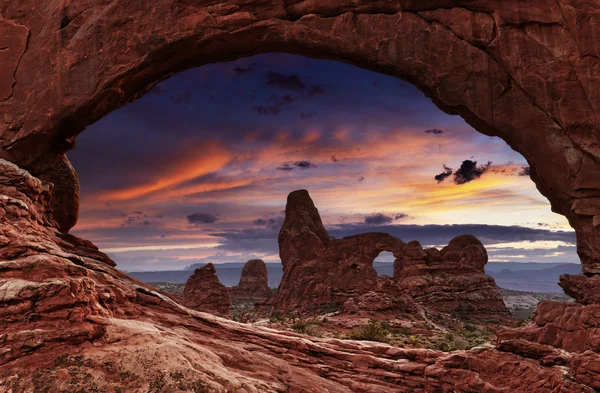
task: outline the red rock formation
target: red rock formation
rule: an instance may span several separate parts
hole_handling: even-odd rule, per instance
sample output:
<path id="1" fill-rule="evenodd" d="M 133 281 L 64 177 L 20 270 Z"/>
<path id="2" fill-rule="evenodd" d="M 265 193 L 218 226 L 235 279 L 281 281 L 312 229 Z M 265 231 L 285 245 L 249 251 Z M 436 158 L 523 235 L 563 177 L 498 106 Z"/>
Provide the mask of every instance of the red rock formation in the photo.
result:
<path id="1" fill-rule="evenodd" d="M 375 258 L 383 251 L 395 252 L 402 249 L 404 243 L 400 240 L 383 233 L 370 233 L 338 239 L 330 237 L 323 225 L 317 209 L 306 190 L 299 190 L 290 193 L 287 200 L 285 220 L 279 234 L 280 255 L 284 272 L 279 288 L 273 299 L 273 309 L 286 311 L 295 310 L 303 312 L 312 311 L 322 308 L 341 307 L 347 300 L 370 291 L 378 285 L 377 274 L 372 265 Z"/>
<path id="2" fill-rule="evenodd" d="M 220 282 L 213 264 L 210 263 L 200 268 L 195 270 L 194 274 L 188 278 L 184 289 L 183 304 L 192 309 L 222 316 L 230 316 L 229 308 L 231 305 L 231 297 L 228 289 Z"/>
<path id="3" fill-rule="evenodd" d="M 234 300 L 252 300 L 263 301 L 271 297 L 272 292 L 268 285 L 268 273 L 266 264 L 261 259 L 253 259 L 255 260 L 250 260 L 245 264 L 241 274 L 239 284 L 231 289 L 231 298 Z"/>
<path id="4" fill-rule="evenodd" d="M 441 251 L 434 249 L 423 250 L 418 242 L 405 243 L 398 239 L 383 233 L 370 233 L 338 239 L 330 237 L 323 225 L 318 212 L 306 190 L 298 190 L 288 196 L 285 221 L 279 235 L 280 255 L 284 269 L 284 274 L 272 305 L 276 310 L 308 312 L 321 308 L 336 306 L 351 310 L 362 308 L 372 311 L 396 308 L 402 310 L 412 309 L 413 301 L 435 310 L 450 313 L 457 312 L 477 318 L 506 318 L 510 316 L 493 279 L 484 273 L 484 266 L 487 262 L 487 251 L 475 237 L 468 235 L 456 237 Z M 394 281 L 387 277 L 378 277 L 372 265 L 374 260 L 383 251 L 392 252 L 397 259 L 394 264 Z"/>
<path id="5" fill-rule="evenodd" d="M 564 292 L 582 304 L 600 304 L 600 275 L 589 276 L 581 275 L 571 275 L 565 274 L 560 277 L 559 285 L 563 288 Z"/>
<path id="6" fill-rule="evenodd" d="M 481 318 L 508 318 L 510 314 L 497 287 L 493 278 L 485 274 L 484 267 L 488 260 L 486 249 L 478 239 L 470 235 L 464 235 L 453 238 L 449 244 L 441 250 L 433 248 L 423 250 L 420 244 L 415 241 L 408 243 L 403 253 L 399 253 L 394 264 L 394 277 L 402 290 L 407 293 L 417 302 L 429 308 L 444 312 Z"/>
<path id="7" fill-rule="evenodd" d="M 77 255 L 77 246 L 65 251 L 57 241 L 57 224 L 49 218 L 50 186 L 5 161 L 0 160 L 0 391 L 24 392 L 28 391 L 65 392 L 85 391 L 260 392 L 300 391 L 307 390 L 334 393 L 361 392 L 426 392 L 455 391 L 459 392 L 574 393 L 592 393 L 598 384 L 599 357 L 594 334 L 598 313 L 588 306 L 563 306 L 551 303 L 536 314 L 536 324 L 564 326 L 570 338 L 559 344 L 570 352 L 534 342 L 533 338 L 544 337 L 544 343 L 549 342 L 554 328 L 548 327 L 544 336 L 536 334 L 537 325 L 525 327 L 522 341 L 506 339 L 500 342 L 500 350 L 486 348 L 448 353 L 419 349 L 408 350 L 383 344 L 313 338 L 234 322 L 186 308 L 149 286 L 131 278 L 91 254 Z M 581 340 L 576 340 L 577 328 L 591 332 Z M 579 311 L 584 307 L 591 312 Z"/>
<path id="8" fill-rule="evenodd" d="M 502 138 L 530 162 L 532 180 L 551 203 L 554 211 L 566 215 L 577 232 L 578 249 L 585 273 L 600 273 L 600 152 L 598 140 L 600 117 L 600 48 L 597 33 L 600 23 L 595 0 L 564 0 L 498 1 L 494 0 L 350 1 L 346 0 L 269 2 L 228 0 L 218 3 L 160 0 L 147 7 L 145 3 L 126 0 L 81 2 L 39 1 L 4 1 L 0 9 L 0 156 L 32 171 L 35 175 L 68 183 L 57 188 L 56 199 L 73 202 L 78 198 L 62 194 L 75 193 L 74 181 L 51 175 L 64 152 L 74 146 L 74 137 L 99 118 L 150 90 L 155 83 L 176 72 L 195 66 L 270 51 L 287 52 L 344 61 L 399 77 L 415 84 L 443 110 L 461 115 L 479 132 Z M 55 213 L 63 230 L 74 223 L 75 207 L 58 201 Z"/>

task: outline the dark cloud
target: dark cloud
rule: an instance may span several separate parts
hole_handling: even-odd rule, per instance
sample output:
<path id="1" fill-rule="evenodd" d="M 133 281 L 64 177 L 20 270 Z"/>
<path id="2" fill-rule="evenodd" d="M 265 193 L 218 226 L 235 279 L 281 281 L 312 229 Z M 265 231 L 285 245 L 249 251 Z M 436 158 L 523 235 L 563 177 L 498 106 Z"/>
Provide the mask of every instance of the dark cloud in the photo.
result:
<path id="1" fill-rule="evenodd" d="M 182 92 L 170 97 L 172 102 L 176 103 L 177 104 L 186 104 L 190 102 L 192 97 L 192 91 L 187 89 Z"/>
<path id="2" fill-rule="evenodd" d="M 282 96 L 276 95 L 271 96 L 270 99 L 272 103 L 268 105 L 263 105 L 253 106 L 252 110 L 256 112 L 260 115 L 279 115 L 284 108 L 288 106 L 295 101 L 294 97 L 288 94 Z"/>
<path id="3" fill-rule="evenodd" d="M 299 116 L 302 119 L 312 118 L 316 116 L 316 113 L 312 112 L 307 113 L 305 112 L 301 112 Z"/>
<path id="4" fill-rule="evenodd" d="M 300 161 L 298 161 L 291 163 L 287 162 L 276 168 L 276 169 L 284 171 L 291 171 L 295 169 L 295 168 L 304 169 L 314 168 L 317 166 L 312 163 L 312 162 L 304 160 Z"/>
<path id="5" fill-rule="evenodd" d="M 285 163 L 275 169 L 285 171 L 293 171 L 294 169 L 294 167 L 289 163 Z"/>
<path id="6" fill-rule="evenodd" d="M 239 76 L 239 75 L 251 73 L 253 71 L 253 67 L 251 66 L 247 66 L 249 67 L 234 67 L 233 70 L 235 73 L 235 74 Z"/>
<path id="7" fill-rule="evenodd" d="M 334 162 L 338 162 L 338 158 L 334 155 L 331 157 L 331 161 Z"/>
<path id="8" fill-rule="evenodd" d="M 434 128 L 433 129 L 429 129 L 425 131 L 425 133 L 437 135 L 440 135 L 444 133 L 444 131 L 440 129 Z"/>
<path id="9" fill-rule="evenodd" d="M 492 162 L 490 161 L 486 164 L 478 167 L 476 161 L 464 160 L 460 167 L 454 174 L 454 182 L 459 185 L 467 183 L 479 178 L 488 170 Z"/>
<path id="10" fill-rule="evenodd" d="M 370 225 L 377 225 L 388 224 L 390 223 L 395 219 L 391 217 L 380 213 L 376 213 L 368 216 L 365 216 L 364 221 L 365 224 Z"/>
<path id="11" fill-rule="evenodd" d="M 400 220 L 406 218 L 410 217 L 409 216 L 408 214 L 404 213 L 398 213 L 394 216 L 394 220 Z"/>
<path id="12" fill-rule="evenodd" d="M 358 182 L 362 182 L 366 179 L 365 178 L 364 176 L 360 176 L 358 179 Z"/>
<path id="13" fill-rule="evenodd" d="M 325 94 L 325 91 L 322 86 L 318 85 L 311 85 L 308 90 L 308 95 L 312 97 L 312 96 L 317 95 Z"/>
<path id="14" fill-rule="evenodd" d="M 209 224 L 217 222 L 219 219 L 216 215 L 208 213 L 195 213 L 190 215 L 189 216 L 188 214 L 187 219 L 190 224 Z"/>
<path id="15" fill-rule="evenodd" d="M 524 167 L 522 167 L 521 171 L 517 174 L 520 176 L 525 176 L 529 177 L 530 175 L 530 167 L 528 166 Z"/>
<path id="16" fill-rule="evenodd" d="M 448 177 L 452 175 L 453 171 L 453 169 L 448 167 L 445 165 L 443 165 L 444 170 L 445 171 L 435 176 L 434 178 L 438 183 L 442 182 Z"/>
<path id="17" fill-rule="evenodd" d="M 305 84 L 300 78 L 298 74 L 294 74 L 286 75 L 276 72 L 268 71 L 267 76 L 266 85 L 283 89 L 299 91 L 303 91 L 305 88 Z"/>
<path id="18" fill-rule="evenodd" d="M 487 171 L 488 171 L 492 163 L 490 160 L 486 165 L 477 166 L 477 161 L 468 160 L 464 160 L 461 165 L 460 168 L 453 173 L 453 169 L 448 167 L 445 165 L 443 166 L 445 171 L 435 176 L 434 178 L 439 184 L 445 180 L 450 176 L 453 175 L 453 182 L 458 185 L 464 184 L 470 182 L 479 178 Z"/>
<path id="19" fill-rule="evenodd" d="M 284 217 L 277 217 L 275 218 L 271 217 L 269 218 L 260 218 L 253 221 L 252 223 L 257 226 L 264 227 L 269 227 L 278 229 L 279 228 L 283 225 Z"/>

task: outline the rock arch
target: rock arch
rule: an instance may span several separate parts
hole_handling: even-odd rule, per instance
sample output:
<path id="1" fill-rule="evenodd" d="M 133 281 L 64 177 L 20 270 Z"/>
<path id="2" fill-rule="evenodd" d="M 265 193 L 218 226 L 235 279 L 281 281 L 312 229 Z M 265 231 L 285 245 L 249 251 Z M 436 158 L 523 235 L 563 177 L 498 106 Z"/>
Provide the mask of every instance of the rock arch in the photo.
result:
<path id="1" fill-rule="evenodd" d="M 577 233 L 578 249 L 585 273 L 600 273 L 600 174 L 599 110 L 600 106 L 600 47 L 597 37 L 600 10 L 595 2 L 580 0 L 491 1 L 455 0 L 346 1 L 326 2 L 289 0 L 208 2 L 163 0 L 149 6 L 142 1 L 96 0 L 89 2 L 0 2 L 0 156 L 43 178 L 58 180 L 53 205 L 55 218 L 64 232 L 75 223 L 77 214 L 77 177 L 68 171 L 54 172 L 65 168 L 63 153 L 75 146 L 75 136 L 100 117 L 146 93 L 154 84 L 174 73 L 203 64 L 272 51 L 280 51 L 343 61 L 401 78 L 415 84 L 444 111 L 460 115 L 480 132 L 501 138 L 526 157 L 531 166 L 531 176 L 541 193 L 549 199 L 554 211 L 566 216 Z"/>

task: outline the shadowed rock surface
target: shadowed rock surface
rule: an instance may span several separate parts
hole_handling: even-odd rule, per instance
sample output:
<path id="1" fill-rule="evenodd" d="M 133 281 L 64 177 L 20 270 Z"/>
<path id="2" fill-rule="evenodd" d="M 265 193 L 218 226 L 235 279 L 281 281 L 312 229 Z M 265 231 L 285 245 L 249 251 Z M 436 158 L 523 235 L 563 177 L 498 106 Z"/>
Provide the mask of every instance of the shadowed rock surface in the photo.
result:
<path id="1" fill-rule="evenodd" d="M 222 316 L 229 316 L 229 308 L 231 305 L 231 299 L 229 291 L 219 280 L 214 266 L 211 262 L 195 271 L 194 273 L 187 281 L 184 289 L 183 302 L 185 306 L 195 310 Z"/>
<path id="2" fill-rule="evenodd" d="M 268 285 L 268 274 L 266 264 L 261 259 L 254 259 L 247 262 L 242 270 L 240 280 L 238 285 L 231 288 L 231 296 L 232 300 L 254 300 L 263 301 L 267 299 L 271 296 L 272 292 Z"/>
<path id="3" fill-rule="evenodd" d="M 492 278 L 485 274 L 484 267 L 488 259 L 486 250 L 476 237 L 469 235 L 455 237 L 443 250 L 431 249 L 424 250 L 416 240 L 407 244 L 401 240 L 384 233 L 369 233 L 337 239 L 331 237 L 324 228 L 317 209 L 306 190 L 291 192 L 287 200 L 285 220 L 279 234 L 280 255 L 284 269 L 282 281 L 273 299 L 273 306 L 275 310 L 309 312 L 334 306 L 342 306 L 348 310 L 364 309 L 372 311 L 390 309 L 411 310 L 415 302 L 428 308 L 447 313 L 462 312 L 474 317 L 502 318 L 510 315 Z M 374 259 L 383 251 L 393 252 L 395 258 L 393 279 L 385 276 L 378 277 L 373 265 Z"/>

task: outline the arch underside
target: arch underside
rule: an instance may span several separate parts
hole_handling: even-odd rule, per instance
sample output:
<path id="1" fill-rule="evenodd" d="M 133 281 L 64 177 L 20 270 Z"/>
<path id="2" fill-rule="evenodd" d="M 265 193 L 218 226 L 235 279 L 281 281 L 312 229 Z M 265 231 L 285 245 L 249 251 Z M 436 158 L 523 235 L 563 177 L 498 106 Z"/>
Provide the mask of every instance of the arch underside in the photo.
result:
<path id="1" fill-rule="evenodd" d="M 150 8 L 140 2 L 98 1 L 91 5 L 76 4 L 35 6 L 35 15 L 26 12 L 28 4 L 4 4 L 0 10 L 0 23 L 3 70 L 0 76 L 0 112 L 5 113 L 0 124 L 0 155 L 44 178 L 58 180 L 52 173 L 62 166 L 64 152 L 74 147 L 75 136 L 99 118 L 144 94 L 158 82 L 179 71 L 196 66 L 265 52 L 278 51 L 347 62 L 375 71 L 393 75 L 415 84 L 444 111 L 460 115 L 479 132 L 500 137 L 525 157 L 532 167 L 531 175 L 541 193 L 549 199 L 553 210 L 566 216 L 578 234 L 578 248 L 586 273 L 600 272 L 598 232 L 594 225 L 600 223 L 598 112 L 599 103 L 600 45 L 592 39 L 598 19 L 593 3 L 539 0 L 526 6 L 516 1 L 504 2 L 434 1 L 316 3 L 311 1 L 223 3 L 163 1 Z M 77 186 L 55 187 L 61 203 L 53 204 L 62 231 L 76 224 Z M 75 174 L 58 177 L 59 182 L 76 184 Z"/>

